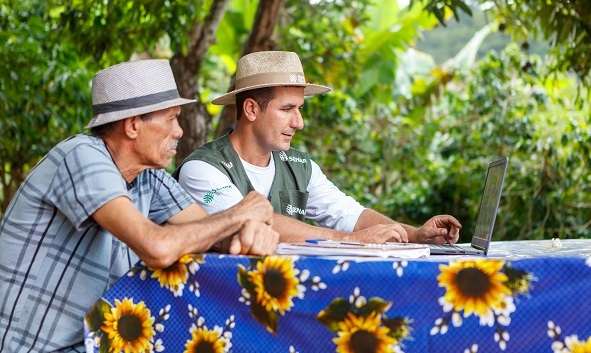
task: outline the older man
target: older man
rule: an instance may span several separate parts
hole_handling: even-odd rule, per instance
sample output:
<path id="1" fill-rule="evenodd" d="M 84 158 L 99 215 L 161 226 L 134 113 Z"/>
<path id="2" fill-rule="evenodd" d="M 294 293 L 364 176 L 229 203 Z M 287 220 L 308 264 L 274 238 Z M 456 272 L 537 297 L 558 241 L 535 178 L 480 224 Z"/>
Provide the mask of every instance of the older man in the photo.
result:
<path id="1" fill-rule="evenodd" d="M 253 192 L 223 214 L 211 216 L 193 201 L 163 169 L 171 163 L 177 143 L 183 133 L 177 120 L 181 105 L 195 101 L 180 98 L 169 64 L 166 60 L 147 60 L 119 64 L 99 72 L 93 79 L 93 118 L 87 127 L 91 129 L 93 135 L 76 135 L 61 142 L 31 171 L 10 204 L 0 225 L 0 352 L 83 351 L 83 319 L 87 311 L 100 295 L 141 258 L 151 268 L 166 268 L 185 254 L 203 252 L 224 239 L 229 239 L 229 252 L 237 254 L 270 254 L 274 252 L 279 236 L 271 227 L 273 211 L 268 201 L 260 194 Z"/>
<path id="2" fill-rule="evenodd" d="M 213 104 L 237 104 L 237 121 L 235 131 L 200 147 L 184 161 L 173 174 L 198 203 L 212 214 L 236 205 L 249 191 L 255 190 L 267 196 L 275 209 L 274 228 L 280 233 L 281 241 L 299 241 L 310 238 L 317 238 L 378 243 L 389 241 L 431 243 L 457 242 L 461 225 L 454 217 L 446 215 L 434 216 L 419 228 L 397 222 L 371 209 L 362 207 L 357 201 L 341 192 L 322 172 L 317 164 L 311 160 L 307 154 L 290 147 L 291 140 L 296 131 L 303 129 L 304 123 L 300 112 L 306 96 L 328 92 L 331 88 L 306 83 L 301 63 L 296 53 L 289 52 L 269 51 L 249 54 L 240 59 L 237 66 L 235 90 L 213 100 Z M 323 227 L 315 227 L 300 221 L 306 218 L 312 219 Z"/>

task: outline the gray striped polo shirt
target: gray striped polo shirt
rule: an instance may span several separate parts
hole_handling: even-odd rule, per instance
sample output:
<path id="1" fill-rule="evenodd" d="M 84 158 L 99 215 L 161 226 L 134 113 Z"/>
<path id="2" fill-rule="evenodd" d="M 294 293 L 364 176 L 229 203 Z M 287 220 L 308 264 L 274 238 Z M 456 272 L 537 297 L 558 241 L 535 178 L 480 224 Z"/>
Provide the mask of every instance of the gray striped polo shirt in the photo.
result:
<path id="1" fill-rule="evenodd" d="M 119 196 L 128 196 L 141 213 L 159 225 L 175 214 L 189 206 L 193 201 L 166 171 L 149 169 L 142 172 L 131 185 L 127 184 L 108 152 L 102 139 L 91 135 L 75 135 L 61 142 L 48 153 L 29 174 L 12 200 L 0 225 L 0 352 L 30 352 L 65 351 L 72 347 L 83 344 L 83 318 L 93 303 L 139 259 L 127 245 L 100 227 L 90 216 L 100 207 Z"/>

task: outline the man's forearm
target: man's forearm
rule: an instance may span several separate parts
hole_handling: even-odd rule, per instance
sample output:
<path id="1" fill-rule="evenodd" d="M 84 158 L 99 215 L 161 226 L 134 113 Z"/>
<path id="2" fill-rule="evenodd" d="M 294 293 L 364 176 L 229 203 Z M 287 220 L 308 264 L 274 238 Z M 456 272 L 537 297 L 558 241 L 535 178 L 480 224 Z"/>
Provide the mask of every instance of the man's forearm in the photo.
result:
<path id="1" fill-rule="evenodd" d="M 416 242 L 415 235 L 416 227 L 403 223 L 397 222 L 386 216 L 374 210 L 368 208 L 363 211 L 358 220 L 355 226 L 354 231 L 359 231 L 370 227 L 379 224 L 386 224 L 397 223 L 401 225 L 406 232 L 408 236 L 409 242 Z"/>
<path id="2" fill-rule="evenodd" d="M 351 241 L 350 233 L 339 231 L 312 225 L 306 223 L 280 214 L 274 214 L 274 220 L 273 229 L 280 234 L 280 242 L 302 242 L 308 239 L 343 240 Z"/>

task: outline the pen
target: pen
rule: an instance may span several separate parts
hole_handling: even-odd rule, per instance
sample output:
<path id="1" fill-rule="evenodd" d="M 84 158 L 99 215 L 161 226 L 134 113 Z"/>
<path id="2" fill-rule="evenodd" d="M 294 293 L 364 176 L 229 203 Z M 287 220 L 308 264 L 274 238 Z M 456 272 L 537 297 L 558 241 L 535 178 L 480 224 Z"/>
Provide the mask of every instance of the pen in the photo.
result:
<path id="1" fill-rule="evenodd" d="M 315 244 L 325 243 L 329 244 L 340 245 L 347 245 L 362 246 L 366 246 L 366 244 L 357 242 L 337 241 L 322 239 L 306 239 L 305 242 Z"/>

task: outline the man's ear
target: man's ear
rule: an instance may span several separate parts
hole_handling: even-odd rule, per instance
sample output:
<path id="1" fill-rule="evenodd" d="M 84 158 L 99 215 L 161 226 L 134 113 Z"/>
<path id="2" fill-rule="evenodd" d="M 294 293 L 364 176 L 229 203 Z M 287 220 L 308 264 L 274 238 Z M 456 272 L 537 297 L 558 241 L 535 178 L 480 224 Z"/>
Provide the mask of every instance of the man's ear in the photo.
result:
<path id="1" fill-rule="evenodd" d="M 254 99 L 250 98 L 246 98 L 244 101 L 243 106 L 243 116 L 250 121 L 255 121 L 257 116 L 260 111 L 260 107 L 258 104 Z"/>
<path id="2" fill-rule="evenodd" d="M 142 121 L 139 115 L 135 116 L 128 118 L 127 117 L 124 121 L 124 131 L 127 136 L 132 139 L 133 139 L 137 138 L 138 134 L 141 124 Z"/>

